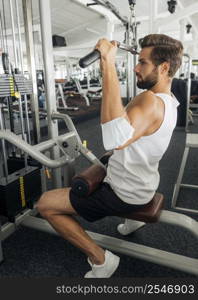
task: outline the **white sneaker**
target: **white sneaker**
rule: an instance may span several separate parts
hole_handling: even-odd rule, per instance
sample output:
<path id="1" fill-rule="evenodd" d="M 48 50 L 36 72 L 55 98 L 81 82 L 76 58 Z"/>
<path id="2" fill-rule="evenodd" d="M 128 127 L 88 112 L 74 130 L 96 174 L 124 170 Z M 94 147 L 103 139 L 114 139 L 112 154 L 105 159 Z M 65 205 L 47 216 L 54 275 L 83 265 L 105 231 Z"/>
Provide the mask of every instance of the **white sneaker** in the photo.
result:
<path id="1" fill-rule="evenodd" d="M 138 221 L 134 220 L 125 219 L 125 223 L 123 224 L 119 224 L 117 228 L 118 232 L 123 235 L 127 235 L 135 231 L 145 225 L 145 223 L 143 222 Z"/>
<path id="2" fill-rule="evenodd" d="M 105 262 L 101 265 L 92 264 L 88 257 L 88 262 L 92 268 L 92 270 L 86 273 L 84 277 L 87 278 L 109 278 L 116 270 L 119 264 L 120 259 L 118 256 L 107 250 L 105 252 Z"/>

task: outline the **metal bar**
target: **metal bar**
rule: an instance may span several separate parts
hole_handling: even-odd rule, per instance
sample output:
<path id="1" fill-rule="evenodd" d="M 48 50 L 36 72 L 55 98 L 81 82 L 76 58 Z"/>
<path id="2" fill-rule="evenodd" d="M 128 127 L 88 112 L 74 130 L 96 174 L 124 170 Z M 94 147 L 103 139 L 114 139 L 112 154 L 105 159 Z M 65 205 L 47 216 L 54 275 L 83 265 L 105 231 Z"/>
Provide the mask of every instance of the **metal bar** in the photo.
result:
<path id="1" fill-rule="evenodd" d="M 82 145 L 80 145 L 79 150 L 82 155 L 89 161 L 93 164 L 97 164 L 101 165 L 105 170 L 106 168 L 102 162 L 88 149 Z"/>
<path id="2" fill-rule="evenodd" d="M 198 189 L 198 185 L 182 184 L 180 184 L 180 187 L 186 188 L 197 189 Z"/>
<path id="3" fill-rule="evenodd" d="M 132 97 L 134 98 L 137 94 L 137 82 L 136 77 L 134 72 L 132 73 L 133 75 L 133 93 Z M 133 67 L 134 69 L 137 63 L 137 56 L 135 55 L 133 55 Z"/>
<path id="4" fill-rule="evenodd" d="M 182 180 L 185 167 L 187 158 L 188 156 L 189 151 L 189 147 L 185 147 L 185 148 L 182 160 L 180 169 L 176 184 L 175 184 L 172 200 L 172 207 L 174 208 L 177 202 L 177 200 L 179 193 L 181 182 Z"/>
<path id="5" fill-rule="evenodd" d="M 140 259 L 167 267 L 171 267 L 171 268 L 192 274 L 198 275 L 198 259 L 188 257 L 157 249 L 139 244 L 134 243 L 125 241 L 115 238 L 100 234 L 87 231 L 87 232 L 94 241 L 101 246 L 120 253 L 126 255 Z"/>
<path id="6" fill-rule="evenodd" d="M 127 56 L 126 69 L 126 88 L 127 102 L 129 103 L 131 99 L 132 95 L 132 86 L 131 81 L 132 71 L 131 73 L 132 67 L 132 56 L 130 52 L 127 52 Z M 129 25 L 126 30 L 126 44 L 129 45 L 130 45 L 130 30 Z"/>
<path id="7" fill-rule="evenodd" d="M 194 133 L 190 133 L 190 134 L 188 133 L 186 137 L 186 147 L 194 148 L 198 148 L 198 134 Z"/>
<path id="8" fill-rule="evenodd" d="M 32 215 L 36 215 L 35 209 L 31 210 L 29 209 L 25 209 L 22 214 L 17 215 L 15 218 L 15 223 L 8 222 L 1 226 L 1 235 L 2 241 L 9 237 L 10 235 L 16 231 L 17 227 L 23 220 L 24 219 L 31 214 Z"/>
<path id="9" fill-rule="evenodd" d="M 12 98 L 10 95 L 7 99 L 7 105 L 9 114 L 10 124 L 10 128 L 13 133 L 15 130 L 14 122 L 13 109 L 13 103 Z"/>
<path id="10" fill-rule="evenodd" d="M 18 35 L 19 41 L 19 55 L 20 59 L 21 69 L 22 74 L 24 74 L 23 61 L 22 43 L 21 37 L 20 22 L 19 16 L 18 1 L 16 0 L 15 1 L 16 12 L 17 22 Z"/>
<path id="11" fill-rule="evenodd" d="M 0 25 L 1 29 L 0 27 L 1 35 L 1 47 L 5 52 L 5 48 L 4 35 L 3 28 L 3 24 L 1 12 L 0 10 Z"/>
<path id="12" fill-rule="evenodd" d="M 72 136 L 74 133 L 76 137 L 78 142 L 78 151 L 89 161 L 94 164 L 98 164 L 105 168 L 106 169 L 104 165 L 101 162 L 90 150 L 83 146 L 83 145 L 76 129 L 71 119 L 68 115 L 57 113 L 53 113 L 52 115 L 52 119 L 60 119 L 64 121 L 67 127 L 70 132 L 71 136 Z M 68 134 L 67 134 L 59 137 L 59 140 L 64 140 Z"/>
<path id="13" fill-rule="evenodd" d="M 57 101 L 59 105 L 59 95 L 58 94 L 60 94 L 60 99 L 61 97 L 62 104 L 65 109 L 68 108 L 67 104 L 66 104 L 63 91 L 62 85 L 63 84 L 59 83 L 57 85 L 57 93 L 58 91 L 57 95 Z"/>
<path id="14" fill-rule="evenodd" d="M 79 143 L 81 144 L 82 143 L 79 135 L 74 125 L 72 119 L 68 116 L 70 115 L 63 114 L 56 112 L 57 113 L 53 112 L 51 116 L 52 120 L 57 120 L 59 119 L 64 121 L 69 131 L 74 132 L 75 132 L 77 138 Z"/>
<path id="15" fill-rule="evenodd" d="M 8 130 L 0 130 L 0 139 L 4 139 L 8 141 L 9 142 L 25 152 L 38 161 L 42 164 L 50 168 L 58 168 L 62 166 L 67 163 L 68 163 L 68 158 L 64 156 L 61 157 L 54 160 L 49 158 L 45 155 L 41 153 L 38 149 L 38 145 L 34 146 L 28 144 L 23 140 L 19 137 Z"/>
<path id="16" fill-rule="evenodd" d="M 11 25 L 12 29 L 13 45 L 14 58 L 15 64 L 15 68 L 19 67 L 18 66 L 18 61 L 16 47 L 15 31 L 14 27 L 14 23 L 13 10 L 12 0 L 9 0 L 10 9 Z"/>
<path id="17" fill-rule="evenodd" d="M 164 210 L 162 210 L 159 220 L 159 222 L 178 226 L 187 230 L 191 233 L 198 239 L 198 222 L 190 217 L 176 212 Z"/>
<path id="18" fill-rule="evenodd" d="M 13 223 L 8 223 L 4 224 L 1 228 L 1 239 L 2 241 L 6 239 L 8 237 L 13 233 L 16 231 L 16 225 Z"/>
<path id="19" fill-rule="evenodd" d="M 28 110 L 28 103 L 27 96 L 25 93 L 24 98 L 25 110 L 26 120 L 27 136 L 27 140 L 29 144 L 31 144 L 31 140 L 30 127 L 29 117 Z"/>
<path id="20" fill-rule="evenodd" d="M 56 142 L 52 140 L 49 140 L 45 141 L 36 145 L 32 146 L 35 150 L 37 150 L 41 152 L 43 152 L 51 148 L 56 145 Z"/>
<path id="21" fill-rule="evenodd" d="M 17 19 L 17 24 L 19 40 L 19 51 L 21 67 L 21 71 L 24 76 L 24 66 L 23 55 L 22 44 L 21 35 L 20 22 L 19 13 L 18 2 L 19 1 L 15 0 L 16 13 Z M 26 126 L 27 132 L 28 142 L 31 143 L 30 131 L 30 127 L 28 111 L 27 99 L 27 95 L 25 95 L 24 98 L 25 109 L 26 121 Z"/>
<path id="22" fill-rule="evenodd" d="M 35 59 L 34 47 L 33 34 L 32 13 L 32 11 L 31 0 L 22 0 L 23 6 L 24 24 L 26 41 L 27 55 L 29 72 L 31 81 L 32 81 L 33 87 L 33 96 L 32 94 L 30 100 L 32 115 L 33 128 L 34 142 L 36 143 L 40 142 L 40 125 L 39 114 L 38 103 L 37 82 L 36 76 Z"/>
<path id="23" fill-rule="evenodd" d="M 4 49 L 7 53 L 8 55 L 8 49 L 7 34 L 6 22 L 5 13 L 5 2 L 6 1 L 2 0 L 3 12 L 3 16 L 4 30 L 5 44 L 5 49 Z"/>
<path id="24" fill-rule="evenodd" d="M 193 209 L 186 208 L 182 207 L 175 206 L 174 209 L 179 210 L 185 212 L 194 213 L 198 214 L 198 208 L 197 210 Z"/>
<path id="25" fill-rule="evenodd" d="M 57 121 L 52 121 L 52 113 L 57 111 L 56 104 L 55 82 L 54 73 L 53 49 L 52 42 L 51 18 L 50 0 L 39 0 L 40 15 L 41 29 L 42 40 L 43 54 L 44 67 L 45 75 L 46 99 L 46 105 L 48 121 L 48 131 L 50 138 L 55 139 L 58 137 L 58 126 Z M 55 188 L 59 188 L 62 187 L 61 174 L 61 169 L 57 169 L 53 171 L 52 177 L 53 183 Z M 59 147 L 54 147 L 52 150 L 52 159 L 58 159 L 60 155 Z"/>
<path id="26" fill-rule="evenodd" d="M 11 97 L 7 97 L 7 106 L 9 118 L 10 124 L 10 129 L 13 133 L 14 131 L 14 119 L 12 106 Z M 16 150 L 14 146 L 15 145 L 10 146 L 12 147 L 12 155 L 16 156 L 14 155 L 16 155 Z"/>
<path id="27" fill-rule="evenodd" d="M 74 178 L 75 172 L 75 159 L 72 161 L 71 161 L 66 165 L 62 167 L 62 172 L 63 182 L 63 186 L 66 187 L 71 187 L 71 183 L 73 176 Z"/>
<path id="28" fill-rule="evenodd" d="M 188 132 L 189 114 L 188 116 L 189 112 L 190 103 L 191 89 L 191 74 L 190 76 L 191 70 L 191 58 L 188 53 L 187 55 L 186 53 L 182 55 L 188 58 L 188 63 L 187 80 L 187 101 L 186 118 L 186 122 L 185 131 Z"/>
<path id="29" fill-rule="evenodd" d="M 198 104 L 190 104 L 190 108 L 198 108 Z"/>
<path id="30" fill-rule="evenodd" d="M 7 181 L 8 179 L 8 174 L 9 176 L 8 170 L 7 157 L 7 153 L 5 144 L 5 140 L 3 138 L 2 141 L 2 151 L 4 166 L 4 175 Z M 4 129 L 3 119 L 2 112 L 2 108 L 0 105 L 0 128 L 1 130 Z"/>
<path id="31" fill-rule="evenodd" d="M 51 148 L 59 143 L 61 144 L 62 143 L 66 141 L 70 138 L 72 137 L 76 137 L 76 133 L 74 132 L 68 132 L 68 133 L 61 135 L 60 135 L 56 141 L 50 140 L 45 141 L 36 145 L 32 146 L 33 149 L 38 151 L 43 152 Z"/>
<path id="32" fill-rule="evenodd" d="M 198 259 L 186 257 L 186 256 L 176 254 L 138 244 L 130 242 L 125 241 L 120 239 L 87 231 L 87 232 L 94 241 L 101 246 L 120 253 L 133 257 L 168 267 L 174 268 L 175 269 L 193 274 L 198 275 Z M 33 217 L 27 217 L 22 221 L 21 225 L 53 234 L 58 235 L 58 234 L 51 226 L 48 222 L 42 219 Z"/>

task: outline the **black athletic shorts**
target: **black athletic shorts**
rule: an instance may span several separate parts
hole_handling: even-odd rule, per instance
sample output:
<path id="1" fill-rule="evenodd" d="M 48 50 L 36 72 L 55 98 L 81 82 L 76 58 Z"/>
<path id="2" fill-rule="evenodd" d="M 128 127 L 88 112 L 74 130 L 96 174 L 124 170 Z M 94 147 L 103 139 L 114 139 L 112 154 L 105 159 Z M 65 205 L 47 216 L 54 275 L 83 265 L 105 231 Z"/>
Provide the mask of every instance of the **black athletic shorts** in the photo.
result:
<path id="1" fill-rule="evenodd" d="M 122 201 L 114 192 L 108 183 L 103 182 L 98 189 L 94 191 L 91 195 L 83 198 L 77 195 L 70 189 L 70 201 L 73 207 L 79 215 L 88 221 L 93 222 L 103 218 L 107 216 L 118 216 L 121 214 L 132 212 L 144 207 L 147 204 L 141 205 L 134 205 L 128 204 Z"/>

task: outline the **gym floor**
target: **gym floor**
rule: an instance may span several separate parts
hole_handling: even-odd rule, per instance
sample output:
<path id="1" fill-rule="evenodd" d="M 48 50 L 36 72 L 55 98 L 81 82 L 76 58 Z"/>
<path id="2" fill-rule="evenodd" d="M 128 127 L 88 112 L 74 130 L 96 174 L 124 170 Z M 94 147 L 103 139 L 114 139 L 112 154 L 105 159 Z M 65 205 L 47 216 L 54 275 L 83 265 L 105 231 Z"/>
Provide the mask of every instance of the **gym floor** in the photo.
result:
<path id="1" fill-rule="evenodd" d="M 36 278 L 53 277 L 76 278 L 82 278 L 89 268 L 85 255 L 66 241 L 59 237 L 31 229 L 19 227 L 15 233 L 13 234 L 2 243 L 5 261 L 0 266 L 0 278 L 17 277 Z M 149 224 L 127 237 L 122 238 L 116 229 L 118 224 L 124 219 L 116 217 L 108 217 L 94 223 L 89 223 L 81 218 L 78 219 L 85 229 L 153 247 L 192 257 L 197 259 L 198 253 L 198 243 L 186 230 L 163 224 Z M 185 143 L 185 135 L 184 130 L 176 129 L 173 135 L 171 143 L 160 164 L 160 169 L 161 181 L 158 191 L 164 194 L 165 198 L 165 209 L 170 209 L 173 189 L 179 170 Z M 118 278 L 141 277 L 175 277 L 173 278 L 189 277 L 196 278 L 196 276 L 144 261 L 139 260 L 134 258 L 119 254 L 121 259 L 119 267 L 113 276 Z M 96 117 L 89 120 L 75 124 L 82 140 L 87 140 L 89 149 L 93 151 L 96 156 L 100 157 L 105 151 L 102 145 L 99 117 Z M 188 160 L 184 178 L 185 183 L 197 184 L 198 178 L 197 170 L 198 168 L 198 157 L 196 151 L 191 151 Z M 187 190 L 180 194 L 179 204 L 189 207 L 198 209 L 197 193 L 195 191 Z M 76 172 L 80 171 L 88 165 L 84 158 L 80 157 L 76 163 Z M 198 122 L 189 130 L 197 132 Z M 192 214 L 187 214 L 198 221 L 198 215 Z"/>

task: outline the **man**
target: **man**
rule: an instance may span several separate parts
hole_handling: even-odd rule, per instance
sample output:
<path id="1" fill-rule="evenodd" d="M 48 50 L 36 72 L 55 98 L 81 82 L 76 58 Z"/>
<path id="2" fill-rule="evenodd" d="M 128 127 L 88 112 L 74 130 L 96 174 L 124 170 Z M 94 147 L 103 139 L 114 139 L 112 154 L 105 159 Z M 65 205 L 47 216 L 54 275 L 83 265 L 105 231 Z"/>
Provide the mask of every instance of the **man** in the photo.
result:
<path id="1" fill-rule="evenodd" d="M 119 264 L 119 257 L 110 252 L 99 247 L 87 234 L 73 216 L 78 214 L 91 222 L 102 218 L 139 209 L 152 199 L 159 184 L 159 178 L 158 167 L 159 161 L 167 148 L 176 122 L 178 101 L 172 96 L 170 91 L 172 78 L 180 65 L 183 47 L 180 42 L 165 35 L 147 35 L 141 42 L 141 51 L 139 57 L 139 61 L 134 70 L 136 74 L 138 87 L 147 90 L 135 97 L 124 109 L 121 99 L 119 83 L 115 66 L 115 60 L 117 47 L 115 42 L 110 42 L 104 39 L 98 41 L 96 48 L 101 52 L 101 67 L 103 79 L 103 95 L 101 111 L 101 123 L 104 147 L 108 150 L 113 149 L 114 151 L 109 161 L 107 175 L 99 188 L 87 198 L 80 198 L 73 193 L 70 188 L 65 188 L 49 191 L 43 194 L 38 204 L 38 209 L 41 214 L 62 236 L 80 249 L 87 255 L 91 270 L 84 277 L 89 278 L 110 277 L 115 271 Z M 120 234 L 129 234 L 136 227 L 142 226 L 142 223 L 130 221 L 118 226 Z"/>

